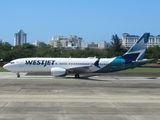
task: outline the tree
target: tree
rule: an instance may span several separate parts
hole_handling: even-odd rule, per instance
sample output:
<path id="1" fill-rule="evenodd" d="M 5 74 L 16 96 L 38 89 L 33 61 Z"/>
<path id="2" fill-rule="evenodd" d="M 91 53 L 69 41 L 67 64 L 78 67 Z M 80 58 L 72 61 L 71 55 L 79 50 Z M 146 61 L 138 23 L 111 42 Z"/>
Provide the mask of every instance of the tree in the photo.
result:
<path id="1" fill-rule="evenodd" d="M 6 44 L 0 43 L 0 59 L 3 59 L 4 61 L 8 61 L 10 57 L 10 54 L 7 54 L 11 51 L 12 47 L 10 44 Z"/>
<path id="2" fill-rule="evenodd" d="M 111 44 L 111 51 L 109 52 L 113 52 L 109 54 L 114 55 L 111 57 L 115 56 L 123 54 L 125 54 L 123 53 L 127 51 L 122 47 L 122 44 L 120 39 L 117 35 L 118 34 L 112 35 Z"/>
<path id="3" fill-rule="evenodd" d="M 43 48 L 47 48 L 47 44 L 46 44 L 43 42 L 39 42 L 38 47 Z"/>
<path id="4" fill-rule="evenodd" d="M 160 54 L 159 50 L 160 52 L 160 47 L 158 46 L 152 46 L 154 47 L 149 47 L 146 49 L 145 58 L 152 59 L 154 59 L 154 61 L 151 61 L 155 63 L 155 61 L 156 63 L 159 58 L 160 60 Z"/>

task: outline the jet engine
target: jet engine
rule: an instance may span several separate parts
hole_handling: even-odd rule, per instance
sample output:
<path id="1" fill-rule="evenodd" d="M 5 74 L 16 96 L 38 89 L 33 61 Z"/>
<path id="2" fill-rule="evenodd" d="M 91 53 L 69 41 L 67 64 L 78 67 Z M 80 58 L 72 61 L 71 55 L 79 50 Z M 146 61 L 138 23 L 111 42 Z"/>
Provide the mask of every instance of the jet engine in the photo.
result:
<path id="1" fill-rule="evenodd" d="M 62 68 L 54 67 L 56 68 L 52 68 L 51 71 L 51 75 L 54 76 L 65 76 L 67 73 L 66 69 Z"/>

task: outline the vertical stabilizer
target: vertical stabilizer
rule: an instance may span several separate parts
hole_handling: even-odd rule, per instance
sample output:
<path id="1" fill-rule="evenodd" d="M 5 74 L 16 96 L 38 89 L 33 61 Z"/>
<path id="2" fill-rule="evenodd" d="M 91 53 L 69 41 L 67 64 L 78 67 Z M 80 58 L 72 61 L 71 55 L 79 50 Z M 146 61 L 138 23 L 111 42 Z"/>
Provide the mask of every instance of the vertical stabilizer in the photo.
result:
<path id="1" fill-rule="evenodd" d="M 151 33 L 144 33 L 140 38 L 127 52 L 128 53 L 125 53 L 122 57 L 125 59 L 129 59 L 133 61 L 142 60 L 144 57 L 145 52 L 147 45 L 150 34 Z"/>

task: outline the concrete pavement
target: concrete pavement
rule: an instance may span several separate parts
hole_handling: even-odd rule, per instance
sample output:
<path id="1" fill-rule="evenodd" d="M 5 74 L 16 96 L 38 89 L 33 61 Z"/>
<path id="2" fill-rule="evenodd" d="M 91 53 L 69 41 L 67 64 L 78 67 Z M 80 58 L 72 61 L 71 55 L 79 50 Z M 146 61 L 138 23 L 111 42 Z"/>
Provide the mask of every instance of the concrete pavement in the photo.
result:
<path id="1" fill-rule="evenodd" d="M 139 77 L 111 76 L 103 75 L 105 76 L 97 76 L 85 77 L 78 79 L 76 79 L 70 75 L 65 78 L 55 78 L 51 76 L 32 76 L 21 74 L 21 78 L 16 78 L 15 74 L 8 72 L 2 72 L 0 75 L 0 119 L 11 120 L 76 120 L 112 120 L 152 120 L 150 119 L 159 120 L 160 118 L 160 77 L 156 76 Z"/>

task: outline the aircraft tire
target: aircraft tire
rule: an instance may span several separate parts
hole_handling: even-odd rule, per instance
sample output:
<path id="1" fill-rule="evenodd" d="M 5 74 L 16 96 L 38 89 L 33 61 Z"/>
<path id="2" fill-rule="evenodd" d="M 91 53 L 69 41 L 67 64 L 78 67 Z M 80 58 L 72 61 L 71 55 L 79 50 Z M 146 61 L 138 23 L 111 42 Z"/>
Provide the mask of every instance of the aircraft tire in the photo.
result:
<path id="1" fill-rule="evenodd" d="M 79 78 L 79 74 L 77 72 L 75 75 L 75 78 Z"/>
<path id="2" fill-rule="evenodd" d="M 18 72 L 17 74 L 17 78 L 20 78 L 20 74 Z"/>

